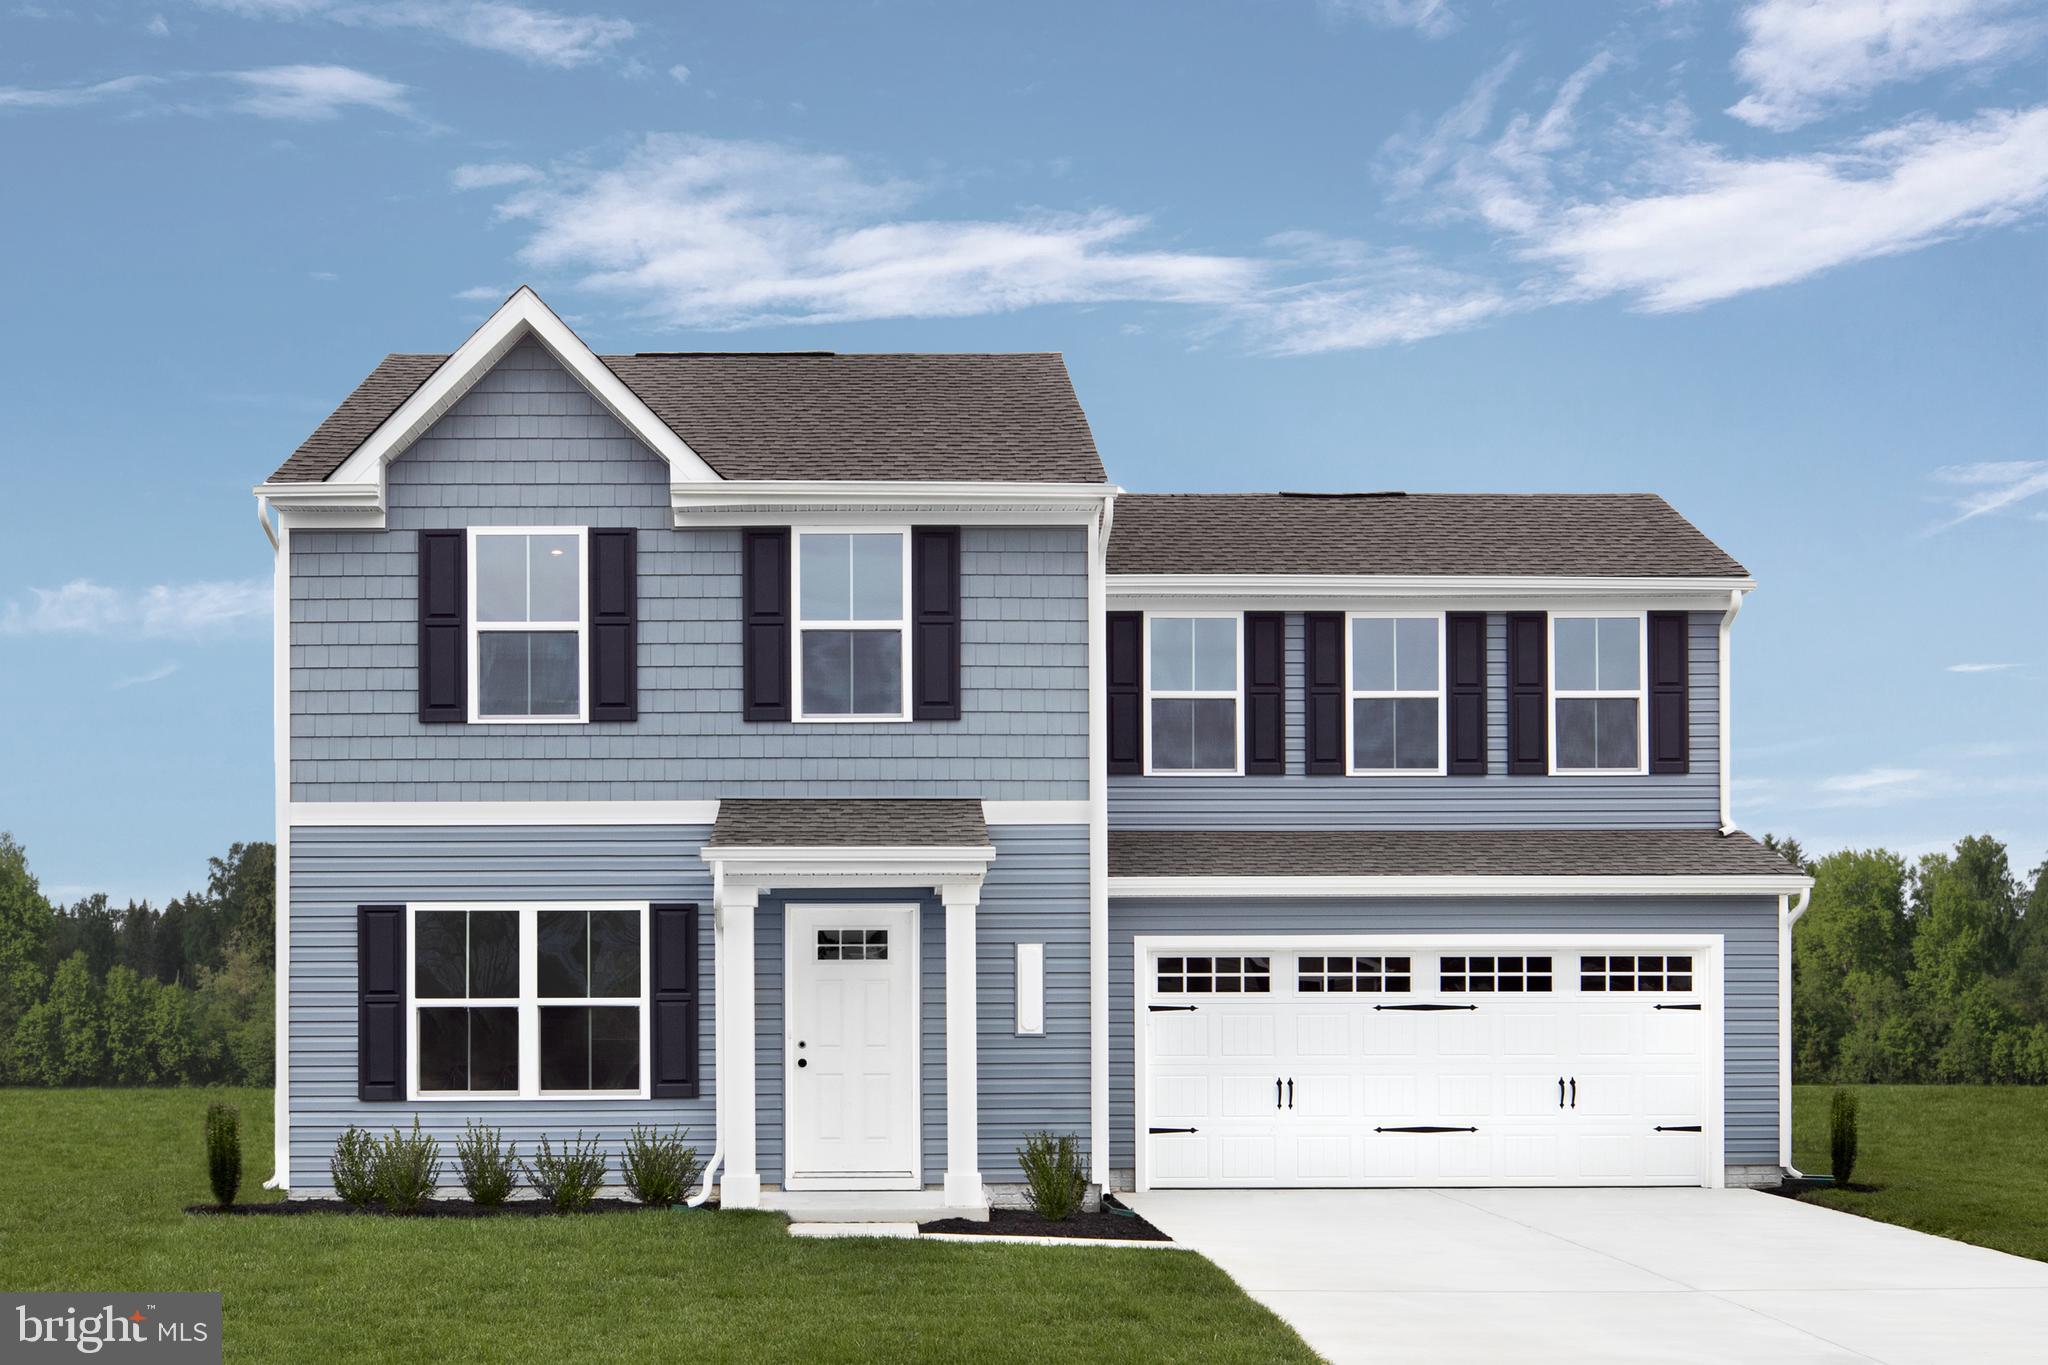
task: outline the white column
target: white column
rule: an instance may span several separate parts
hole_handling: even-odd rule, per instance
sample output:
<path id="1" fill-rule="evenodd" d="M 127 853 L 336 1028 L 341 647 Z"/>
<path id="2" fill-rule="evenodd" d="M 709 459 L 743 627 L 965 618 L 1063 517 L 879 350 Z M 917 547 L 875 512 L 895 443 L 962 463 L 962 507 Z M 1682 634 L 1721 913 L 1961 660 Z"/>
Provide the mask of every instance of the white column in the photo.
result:
<path id="1" fill-rule="evenodd" d="M 947 1168 L 943 1186 L 947 1207 L 980 1207 L 986 1199 L 978 1163 L 978 1115 L 976 914 L 980 888 L 978 884 L 948 884 L 941 887 L 946 914 L 945 951 L 945 986 L 947 1117 Z"/>
<path id="2" fill-rule="evenodd" d="M 723 931 L 723 950 L 726 955 L 723 991 L 717 1002 L 717 1025 L 723 1046 L 719 1049 L 725 1070 L 716 1076 L 717 1103 L 724 1122 L 726 1171 L 720 1185 L 720 1201 L 723 1208 L 759 1208 L 762 1193 L 756 1150 L 757 1107 L 755 1053 L 755 913 L 759 889 L 726 887 L 717 910 Z"/>

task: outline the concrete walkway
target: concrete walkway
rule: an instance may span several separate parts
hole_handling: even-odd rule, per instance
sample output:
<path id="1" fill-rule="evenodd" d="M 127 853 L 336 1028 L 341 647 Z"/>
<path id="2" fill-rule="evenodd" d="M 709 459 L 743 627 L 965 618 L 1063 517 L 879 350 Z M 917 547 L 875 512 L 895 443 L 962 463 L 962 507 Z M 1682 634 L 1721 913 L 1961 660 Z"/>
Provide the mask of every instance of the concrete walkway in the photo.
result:
<path id="1" fill-rule="evenodd" d="M 1178 1241 L 1215 1261 L 1332 1362 L 1702 1362 L 1885 1362 L 1889 1365 L 2037 1365 L 2048 1358 L 2048 1265 L 1748 1190 L 1487 1190 L 1451 1191 L 1157 1191 L 1123 1198 Z"/>

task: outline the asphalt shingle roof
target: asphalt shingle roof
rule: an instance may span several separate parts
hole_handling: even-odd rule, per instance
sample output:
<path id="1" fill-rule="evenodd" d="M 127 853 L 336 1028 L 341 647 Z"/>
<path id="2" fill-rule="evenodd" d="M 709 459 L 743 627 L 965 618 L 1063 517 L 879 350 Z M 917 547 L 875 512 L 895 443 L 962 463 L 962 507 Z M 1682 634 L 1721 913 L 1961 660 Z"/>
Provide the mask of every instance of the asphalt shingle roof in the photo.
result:
<path id="1" fill-rule="evenodd" d="M 713 847 L 992 847 L 980 801 L 973 799 L 858 799 L 723 799 L 709 843 Z"/>
<path id="2" fill-rule="evenodd" d="M 1746 577 L 1746 570 L 1656 494 L 1409 494 L 1323 495 L 1267 494 L 1126 494 L 1117 499 L 1108 559 L 1111 574 L 1550 575 L 1616 577 Z"/>
<path id="3" fill-rule="evenodd" d="M 837 355 L 822 353 L 752 354 L 624 354 L 599 358 L 669 427 L 725 479 L 937 480 L 1101 483 L 1106 473 L 1061 356 L 1055 353 Z M 438 367 L 444 355 L 390 355 L 378 366 L 271 477 L 276 482 L 317 482 L 330 476 Z"/>
<path id="4" fill-rule="evenodd" d="M 1109 843 L 1109 870 L 1112 877 L 1489 876 L 1791 876 L 1800 870 L 1744 832 L 1723 836 L 1716 830 L 1580 830 L 1430 831 L 1112 831 Z"/>

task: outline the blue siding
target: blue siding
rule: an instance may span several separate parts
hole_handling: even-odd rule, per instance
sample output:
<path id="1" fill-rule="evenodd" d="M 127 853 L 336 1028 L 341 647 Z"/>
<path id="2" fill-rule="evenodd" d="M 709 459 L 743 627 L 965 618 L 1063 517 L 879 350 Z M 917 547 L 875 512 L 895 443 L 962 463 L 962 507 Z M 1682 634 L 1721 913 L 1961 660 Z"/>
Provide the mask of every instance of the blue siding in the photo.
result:
<path id="1" fill-rule="evenodd" d="M 1081 528 L 966 527 L 962 537 L 962 719 L 958 722 L 844 726 L 742 723 L 739 531 L 671 529 L 667 468 L 537 345 L 518 346 L 388 470 L 389 531 L 294 531 L 291 580 L 292 798 L 301 801 L 531 800 L 667 800 L 730 796 L 977 796 L 1004 799 L 1077 799 L 1086 796 L 1086 552 Z M 515 524 L 636 526 L 641 531 L 640 721 L 629 725 L 423 726 L 416 720 L 416 529 Z"/>
<path id="2" fill-rule="evenodd" d="M 1690 773 L 1620 777 L 1506 777 L 1506 659 L 1504 614 L 1489 615 L 1488 777 L 1305 777 L 1305 732 L 1302 713 L 1303 625 L 1300 613 L 1290 613 L 1287 625 L 1286 775 L 1259 777 L 1154 777 L 1127 775 L 1110 777 L 1109 816 L 1112 829 L 1533 828 L 1698 828 L 1719 824 L 1718 613 L 1690 614 Z"/>
<path id="3" fill-rule="evenodd" d="M 1725 1114 L 1729 1165 L 1774 1165 L 1778 1160 L 1778 1083 L 1777 904 L 1775 898 L 1626 901 L 1601 898 L 1589 900 L 1433 900 L 1309 901 L 1287 899 L 1112 901 L 1110 913 L 1110 1082 L 1113 1168 L 1128 1172 L 1134 1165 L 1134 1024 L 1133 937 L 1141 933 L 1416 933 L 1509 932 L 1612 933 L 1693 932 L 1725 934 Z"/>

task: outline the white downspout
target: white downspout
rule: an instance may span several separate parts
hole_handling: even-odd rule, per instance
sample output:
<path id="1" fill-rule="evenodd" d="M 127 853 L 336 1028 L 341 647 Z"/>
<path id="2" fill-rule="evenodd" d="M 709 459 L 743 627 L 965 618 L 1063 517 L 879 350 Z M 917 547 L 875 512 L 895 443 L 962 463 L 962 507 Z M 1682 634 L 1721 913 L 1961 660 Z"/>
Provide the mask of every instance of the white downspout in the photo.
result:
<path id="1" fill-rule="evenodd" d="M 273 1174 L 262 1183 L 264 1189 L 289 1190 L 289 993 L 290 904 L 289 889 L 290 845 L 289 812 L 289 563 L 288 534 L 280 516 L 274 527 L 270 499 L 260 494 L 256 498 L 259 523 L 273 551 L 273 685 L 274 803 L 274 988 Z"/>
<path id="2" fill-rule="evenodd" d="M 1719 625 L 1717 658 L 1719 703 L 1719 800 L 1722 835 L 1730 835 L 1738 828 L 1732 817 L 1731 782 L 1731 722 L 1732 712 L 1730 651 L 1731 627 L 1743 604 L 1744 591 L 1737 589 L 1730 592 L 1728 606 Z"/>
<path id="3" fill-rule="evenodd" d="M 713 1190 L 715 1178 L 723 1159 L 725 1121 L 724 1108 L 719 1091 L 725 1081 L 724 1050 L 726 1030 L 718 1016 L 725 1008 L 724 976 L 725 972 L 723 897 L 723 871 L 721 863 L 713 862 L 714 963 L 713 968 L 714 1015 L 714 1063 L 713 1068 L 714 1148 L 703 1170 L 701 1187 L 697 1194 L 685 1201 L 687 1208 L 698 1208 L 706 1204 Z"/>
<path id="4" fill-rule="evenodd" d="M 1811 886 L 1798 892 L 1796 899 L 1788 903 L 1787 897 L 1780 896 L 1778 1017 L 1779 1087 L 1779 1127 L 1780 1165 L 1791 1179 L 1800 1178 L 1802 1174 L 1792 1163 L 1792 1073 L 1791 1046 L 1792 928 L 1807 909 L 1811 895 Z"/>
<path id="5" fill-rule="evenodd" d="M 1110 1192 L 1111 1138 L 1109 1107 L 1109 934 L 1106 704 L 1104 690 L 1106 671 L 1106 565 L 1116 489 L 1103 500 L 1100 516 L 1088 524 L 1087 636 L 1088 644 L 1088 707 L 1089 899 L 1090 1177 L 1101 1193 Z"/>

